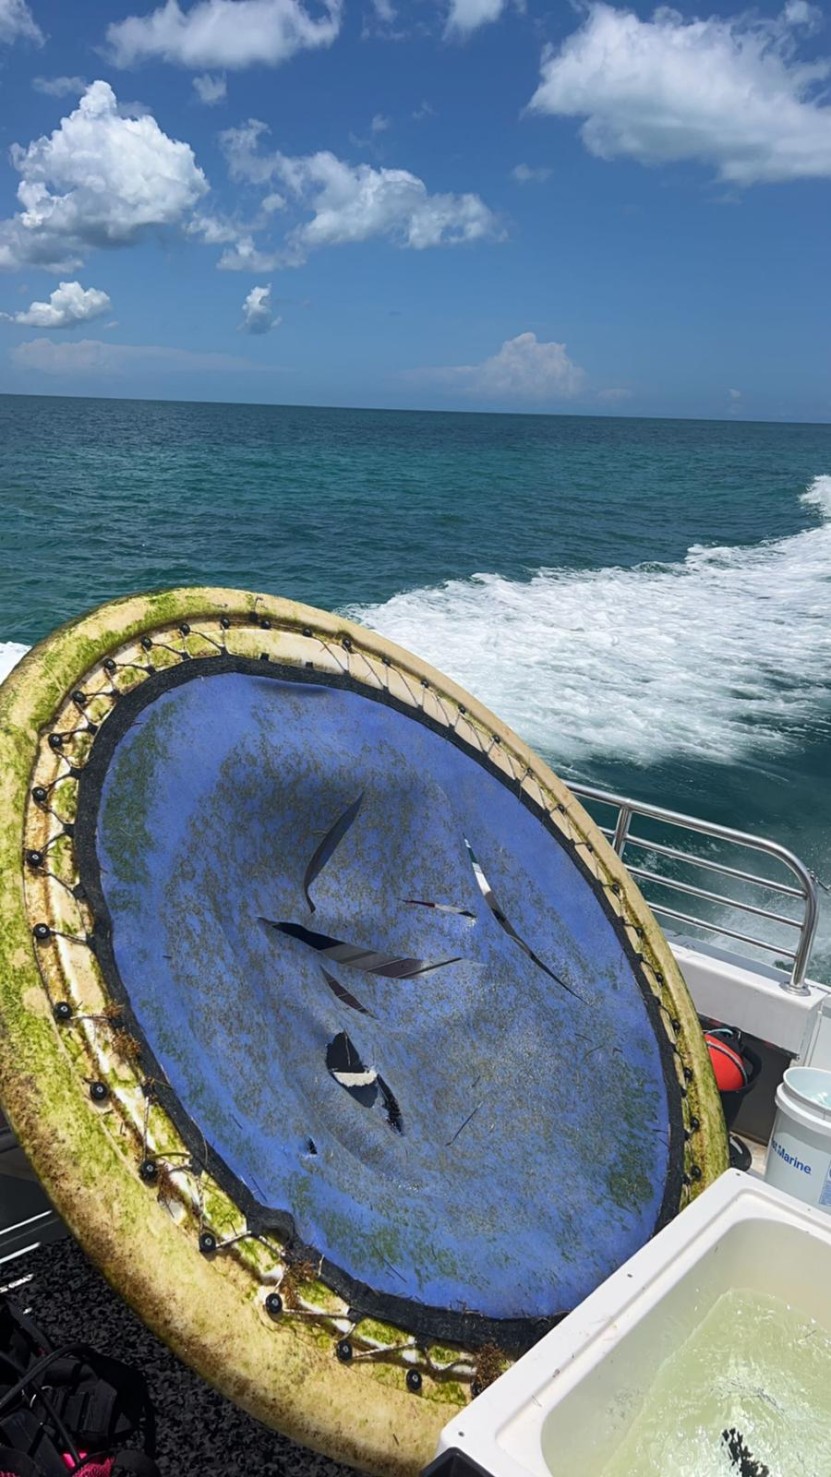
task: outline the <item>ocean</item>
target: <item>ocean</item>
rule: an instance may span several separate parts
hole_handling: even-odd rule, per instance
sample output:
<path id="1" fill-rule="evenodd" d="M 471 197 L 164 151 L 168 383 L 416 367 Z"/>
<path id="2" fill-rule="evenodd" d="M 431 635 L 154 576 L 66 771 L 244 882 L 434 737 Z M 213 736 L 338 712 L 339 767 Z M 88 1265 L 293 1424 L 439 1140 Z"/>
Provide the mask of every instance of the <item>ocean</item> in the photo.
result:
<path id="1" fill-rule="evenodd" d="M 253 588 L 347 613 L 400 642 L 460 681 L 524 736 L 568 780 L 594 784 L 776 839 L 796 852 L 825 883 L 831 883 L 831 425 L 402 412 L 0 396 L 0 673 L 58 624 L 111 597 L 185 582 Z M 831 919 L 826 905 L 811 974 L 831 981 Z"/>

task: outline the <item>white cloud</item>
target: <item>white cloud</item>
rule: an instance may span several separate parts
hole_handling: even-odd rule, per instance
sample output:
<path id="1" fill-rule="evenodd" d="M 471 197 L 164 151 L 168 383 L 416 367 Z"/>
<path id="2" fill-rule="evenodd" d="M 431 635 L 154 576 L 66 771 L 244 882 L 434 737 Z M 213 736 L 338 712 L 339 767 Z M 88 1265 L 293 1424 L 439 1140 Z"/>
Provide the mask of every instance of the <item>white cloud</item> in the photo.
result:
<path id="1" fill-rule="evenodd" d="M 465 39 L 481 26 L 497 21 L 506 7 L 507 0 L 451 0 L 445 35 Z"/>
<path id="2" fill-rule="evenodd" d="M 741 185 L 831 176 L 831 106 L 823 102 L 820 87 L 831 71 L 828 60 L 805 63 L 796 59 L 796 28 L 813 28 L 819 13 L 803 0 L 793 0 L 775 20 L 759 20 L 751 11 L 729 18 L 685 21 L 674 9 L 660 8 L 649 22 L 594 0 L 582 26 L 557 50 L 550 48 L 543 54 L 541 82 L 529 105 L 537 112 L 585 118 L 580 134 L 589 152 L 605 159 L 626 155 L 647 164 L 691 159 L 715 166 L 720 179 Z"/>
<path id="3" fill-rule="evenodd" d="M 176 0 L 168 1 L 145 17 L 131 16 L 108 27 L 107 38 L 114 63 L 124 68 L 151 57 L 188 67 L 238 69 L 253 65 L 277 65 L 301 50 L 331 45 L 340 31 L 341 0 L 323 0 L 324 15 L 317 20 L 310 16 L 298 0 L 200 0 L 184 12 Z"/>
<path id="4" fill-rule="evenodd" d="M 26 342 L 13 349 L 10 356 L 21 368 L 55 375 L 98 374 L 117 374 L 144 369 L 151 372 L 262 372 L 266 367 L 247 359 L 221 353 L 201 353 L 168 346 L 117 344 L 87 339 L 74 342 L 57 342 L 42 338 Z"/>
<path id="5" fill-rule="evenodd" d="M 378 113 L 373 116 L 370 126 L 371 133 L 374 135 L 388 130 L 391 125 L 391 121 L 388 116 Z"/>
<path id="6" fill-rule="evenodd" d="M 243 304 L 243 323 L 241 327 L 245 332 L 258 335 L 263 334 L 278 326 L 281 321 L 280 317 L 274 316 L 271 298 L 271 284 L 253 287 L 246 297 Z"/>
<path id="7" fill-rule="evenodd" d="M 277 267 L 300 265 L 315 248 L 386 237 L 400 246 L 418 250 L 500 236 L 497 218 L 476 194 L 429 193 L 423 181 L 408 171 L 347 164 L 328 151 L 297 157 L 257 152 L 259 141 L 267 125 L 252 119 L 243 128 L 227 130 L 220 138 L 232 178 L 262 185 L 277 179 L 293 205 L 312 216 L 289 231 L 278 251 L 262 252 L 250 235 L 243 237 L 233 252 L 226 253 L 219 265 L 229 269 L 271 270 Z"/>
<path id="8" fill-rule="evenodd" d="M 64 281 L 50 295 L 48 301 L 34 301 L 27 310 L 10 315 L 4 314 L 0 316 L 18 324 L 46 329 L 56 329 L 69 328 L 97 317 L 111 310 L 111 300 L 106 292 L 94 288 L 84 289 L 78 281 Z"/>
<path id="9" fill-rule="evenodd" d="M 35 21 L 25 0 L 0 0 L 0 43 L 11 44 L 19 39 L 29 40 L 41 46 L 45 39 L 42 31 Z"/>
<path id="10" fill-rule="evenodd" d="M 541 183 L 550 178 L 552 172 L 550 168 L 542 166 L 534 167 L 521 162 L 514 167 L 511 173 L 514 180 L 519 183 Z"/>
<path id="11" fill-rule="evenodd" d="M 742 392 L 740 389 L 730 388 L 728 394 L 732 401 L 736 401 L 742 398 Z"/>
<path id="12" fill-rule="evenodd" d="M 86 90 L 88 84 L 84 78 L 77 76 L 66 76 L 62 75 L 53 78 L 37 76 L 32 79 L 32 86 L 34 90 L 44 95 L 56 97 L 79 96 Z"/>
<path id="13" fill-rule="evenodd" d="M 409 377 L 455 387 L 466 395 L 490 402 L 515 402 L 542 404 L 573 398 L 585 388 L 586 373 L 569 358 L 564 344 L 555 342 L 540 342 L 531 331 L 505 341 L 497 353 L 478 364 L 446 367 L 414 371 Z"/>
<path id="14" fill-rule="evenodd" d="M 207 106 L 214 106 L 225 100 L 227 95 L 227 84 L 224 76 L 205 73 L 192 78 L 194 89 L 200 101 Z"/>
<path id="15" fill-rule="evenodd" d="M 29 261 L 62 270 L 79 264 L 86 246 L 112 247 L 130 244 L 151 229 L 181 225 L 208 186 L 189 145 L 169 138 L 152 117 L 122 118 L 112 87 L 98 80 L 87 89 L 78 106 L 51 135 L 41 137 L 25 147 L 15 144 L 11 150 L 12 163 L 22 177 L 17 193 L 21 208 L 12 220 L 0 223 L 0 265 L 15 266 Z"/>

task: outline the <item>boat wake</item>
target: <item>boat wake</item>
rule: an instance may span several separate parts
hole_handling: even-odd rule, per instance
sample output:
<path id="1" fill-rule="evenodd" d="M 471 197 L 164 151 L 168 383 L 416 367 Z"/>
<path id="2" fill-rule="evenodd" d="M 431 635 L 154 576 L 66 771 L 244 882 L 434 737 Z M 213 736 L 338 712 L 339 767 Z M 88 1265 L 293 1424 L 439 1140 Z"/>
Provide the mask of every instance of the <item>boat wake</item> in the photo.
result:
<path id="1" fill-rule="evenodd" d="M 347 613 L 414 652 L 460 682 L 558 765 L 578 764 L 601 754 L 645 766 L 674 755 L 731 763 L 751 750 L 782 751 L 809 725 L 831 710 L 831 622 L 827 619 L 831 562 L 831 476 L 817 476 L 800 500 L 820 521 L 796 535 L 751 546 L 692 546 L 681 563 L 591 570 L 540 569 L 525 583 L 488 573 L 398 594 L 384 603 L 350 608 Z"/>

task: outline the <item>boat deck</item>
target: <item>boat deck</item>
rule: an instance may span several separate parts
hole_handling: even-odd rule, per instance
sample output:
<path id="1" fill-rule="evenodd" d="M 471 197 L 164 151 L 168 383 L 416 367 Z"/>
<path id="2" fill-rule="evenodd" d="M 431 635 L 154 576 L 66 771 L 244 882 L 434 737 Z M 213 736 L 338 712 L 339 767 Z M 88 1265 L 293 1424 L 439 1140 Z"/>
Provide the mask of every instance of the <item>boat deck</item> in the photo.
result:
<path id="1" fill-rule="evenodd" d="M 156 1414 L 158 1430 L 158 1464 L 164 1477 L 343 1477 L 354 1477 L 354 1471 L 303 1448 L 261 1425 L 202 1381 L 170 1352 L 144 1325 L 90 1263 L 74 1239 L 66 1236 L 6 1263 L 0 1281 L 55 1342 L 85 1341 L 104 1353 L 136 1365 L 146 1376 Z"/>

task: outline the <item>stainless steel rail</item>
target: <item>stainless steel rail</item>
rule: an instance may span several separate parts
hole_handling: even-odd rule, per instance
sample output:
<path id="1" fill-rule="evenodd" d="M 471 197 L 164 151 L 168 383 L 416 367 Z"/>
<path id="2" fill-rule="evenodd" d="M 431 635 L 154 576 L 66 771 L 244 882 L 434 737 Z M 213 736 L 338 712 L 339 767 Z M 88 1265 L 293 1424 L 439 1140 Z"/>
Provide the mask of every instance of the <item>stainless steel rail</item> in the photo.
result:
<path id="1" fill-rule="evenodd" d="M 792 993 L 806 994 L 805 978 L 818 922 L 817 881 L 805 865 L 788 849 L 767 839 L 589 786 L 574 783 L 569 787 L 592 811 L 595 804 L 615 810 L 611 824 L 598 824 L 634 878 L 646 884 L 652 911 L 675 922 L 747 944 L 787 961 L 791 969 L 782 987 Z M 633 833 L 631 827 L 635 818 L 684 832 L 686 837 L 705 838 L 766 856 L 781 870 L 779 876 L 770 877 L 726 863 L 683 846 Z M 669 905 L 679 896 L 762 919 L 778 928 L 797 933 L 782 943 L 733 929 L 724 920 L 707 916 L 706 910 L 693 914 Z M 652 856 L 728 879 L 732 890 L 721 894 L 667 873 L 656 872 L 644 862 Z M 794 900 L 795 916 L 783 914 L 766 905 L 763 893 L 772 893 Z M 753 900 L 737 894 L 735 883 L 756 889 Z M 663 889 L 656 899 L 653 889 Z M 792 879 L 784 882 L 783 873 Z"/>

